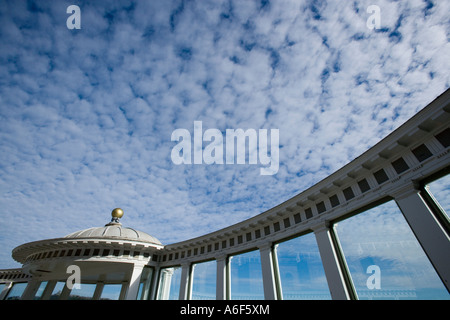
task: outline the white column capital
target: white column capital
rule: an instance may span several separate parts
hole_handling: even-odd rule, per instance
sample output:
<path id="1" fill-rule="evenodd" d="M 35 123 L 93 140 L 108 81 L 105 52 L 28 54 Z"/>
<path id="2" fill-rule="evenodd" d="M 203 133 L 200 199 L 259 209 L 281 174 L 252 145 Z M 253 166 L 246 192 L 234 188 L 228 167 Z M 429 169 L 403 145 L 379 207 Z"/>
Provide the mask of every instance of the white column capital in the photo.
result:
<path id="1" fill-rule="evenodd" d="M 222 254 L 219 254 L 215 256 L 214 257 L 215 260 L 218 261 L 225 261 L 228 257 L 229 256 L 225 253 L 220 253 Z"/>
<path id="2" fill-rule="evenodd" d="M 398 188 L 390 195 L 393 197 L 397 200 L 400 200 L 408 197 L 414 194 L 418 194 L 420 192 L 420 188 L 419 184 L 413 181 L 409 181 L 399 188 Z"/>
<path id="3" fill-rule="evenodd" d="M 331 224 L 329 221 L 323 220 L 312 226 L 310 228 L 315 234 L 326 231 L 329 231 L 331 228 Z"/>
<path id="4" fill-rule="evenodd" d="M 272 250 L 273 246 L 273 243 L 269 241 L 258 245 L 258 249 L 261 251 L 263 251 Z"/>

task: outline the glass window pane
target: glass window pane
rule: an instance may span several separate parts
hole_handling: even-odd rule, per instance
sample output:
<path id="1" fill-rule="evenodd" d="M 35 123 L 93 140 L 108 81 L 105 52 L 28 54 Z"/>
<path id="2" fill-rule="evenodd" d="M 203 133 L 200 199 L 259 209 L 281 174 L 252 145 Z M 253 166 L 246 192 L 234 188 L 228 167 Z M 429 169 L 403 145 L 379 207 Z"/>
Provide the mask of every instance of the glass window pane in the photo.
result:
<path id="1" fill-rule="evenodd" d="M 394 200 L 377 207 L 335 224 L 335 228 L 359 299 L 449 299 L 448 293 L 412 232 Z"/>
<path id="2" fill-rule="evenodd" d="M 58 300 L 64 288 L 65 284 L 65 282 L 57 282 L 54 288 L 50 297 L 50 300 Z"/>
<path id="3" fill-rule="evenodd" d="M 450 217 L 450 175 L 447 175 L 427 185 L 429 192 L 438 204 L 443 210 L 446 213 L 447 217 Z"/>
<path id="4" fill-rule="evenodd" d="M 140 300 L 147 300 L 149 295 L 151 282 L 153 273 L 153 268 L 151 267 L 146 266 L 143 270 L 140 281 L 139 287 L 139 291 L 137 296 L 139 301 Z"/>
<path id="5" fill-rule="evenodd" d="M 179 294 L 181 279 L 181 267 L 172 267 L 170 268 L 165 268 L 161 269 L 160 279 L 159 282 L 157 300 L 179 300 Z"/>
<path id="6" fill-rule="evenodd" d="M 41 282 L 37 291 L 35 295 L 34 300 L 39 300 L 41 298 L 46 286 L 48 282 L 46 281 L 42 282 Z"/>
<path id="7" fill-rule="evenodd" d="M 20 300 L 23 293 L 27 285 L 27 283 L 14 283 L 12 287 L 8 293 L 6 299 L 4 300 Z"/>
<path id="8" fill-rule="evenodd" d="M 215 261 L 210 261 L 208 262 L 200 263 L 193 265 L 193 276 L 192 289 L 191 300 L 216 300 L 216 269 L 217 269 Z"/>
<path id="9" fill-rule="evenodd" d="M 277 245 L 276 251 L 283 297 L 284 300 L 316 300 L 331 299 L 331 297 L 316 240 L 314 234 L 311 233 L 300 237 L 283 242 Z"/>
<path id="10" fill-rule="evenodd" d="M 122 284 L 105 284 L 102 291 L 100 299 L 103 300 L 119 300 L 120 295 L 122 287 Z"/>
<path id="11" fill-rule="evenodd" d="M 256 299 L 264 299 L 262 272 L 260 256 L 259 250 L 246 253 L 231 257 L 230 266 L 230 275 L 231 299 L 245 300 Z"/>
<path id="12" fill-rule="evenodd" d="M 79 290 L 74 286 L 72 289 L 68 299 L 71 300 L 88 300 L 92 299 L 96 288 L 96 284 L 90 284 L 82 283 L 81 282 Z"/>

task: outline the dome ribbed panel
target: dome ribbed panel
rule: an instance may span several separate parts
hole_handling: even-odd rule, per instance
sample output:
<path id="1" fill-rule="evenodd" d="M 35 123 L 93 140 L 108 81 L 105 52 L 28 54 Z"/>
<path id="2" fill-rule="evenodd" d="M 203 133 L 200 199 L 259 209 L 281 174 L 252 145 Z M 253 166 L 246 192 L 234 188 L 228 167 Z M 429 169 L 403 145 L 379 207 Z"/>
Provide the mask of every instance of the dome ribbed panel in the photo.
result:
<path id="1" fill-rule="evenodd" d="M 131 228 L 126 227 L 122 227 L 121 225 L 108 225 L 103 227 L 91 228 L 75 232 L 68 235 L 63 238 L 112 238 L 110 239 L 118 238 L 126 240 L 138 241 L 149 242 L 158 244 L 162 244 L 158 239 L 144 232 L 139 231 Z"/>

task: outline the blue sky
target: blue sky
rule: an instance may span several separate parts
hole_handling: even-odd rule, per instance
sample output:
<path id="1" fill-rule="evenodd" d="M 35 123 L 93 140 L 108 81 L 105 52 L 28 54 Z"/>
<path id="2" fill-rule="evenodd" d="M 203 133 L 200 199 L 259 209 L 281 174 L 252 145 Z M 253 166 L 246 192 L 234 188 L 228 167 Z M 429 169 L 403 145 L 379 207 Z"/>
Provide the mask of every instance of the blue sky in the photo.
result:
<path id="1" fill-rule="evenodd" d="M 0 3 L 0 215 L 0 268 L 18 267 L 10 256 L 13 248 L 25 242 L 63 236 L 74 231 L 108 223 L 112 208 L 121 207 L 125 212 L 123 224 L 147 232 L 168 244 L 211 232 L 263 212 L 302 191 L 346 164 L 383 138 L 448 88 L 450 82 L 449 1 L 407 1 L 310 1 L 304 0 L 250 1 L 31 1 L 13 0 Z M 261 176 L 256 165 L 173 165 L 170 156 L 174 143 L 170 134 L 179 127 L 193 131 L 193 121 L 203 121 L 203 129 L 280 129 L 280 167 L 277 175 Z M 81 8 L 81 30 L 68 30 L 66 8 L 74 3 Z M 367 29 L 367 7 L 376 4 L 381 9 L 381 29 Z"/>

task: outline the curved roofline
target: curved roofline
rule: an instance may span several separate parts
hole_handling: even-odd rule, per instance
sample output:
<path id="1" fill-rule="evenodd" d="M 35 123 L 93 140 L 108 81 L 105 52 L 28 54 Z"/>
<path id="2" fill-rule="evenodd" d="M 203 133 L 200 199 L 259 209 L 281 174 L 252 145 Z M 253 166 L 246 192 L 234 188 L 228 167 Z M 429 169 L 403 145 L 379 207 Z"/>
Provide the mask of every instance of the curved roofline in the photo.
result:
<path id="1" fill-rule="evenodd" d="M 140 240 L 135 240 L 123 237 L 89 237 L 75 238 L 63 237 L 61 238 L 56 238 L 34 241 L 23 244 L 13 249 L 12 254 L 13 259 L 20 263 L 24 263 L 27 257 L 38 251 L 56 250 L 60 249 L 81 247 L 87 245 L 91 246 L 100 245 L 111 246 L 127 244 L 134 247 L 138 245 L 143 249 L 149 248 L 150 249 L 162 249 L 164 246 L 160 243 L 158 243 Z"/>
<path id="2" fill-rule="evenodd" d="M 220 243 L 239 235 L 244 236 L 248 233 L 252 233 L 252 246 L 268 238 L 275 240 L 310 230 L 313 226 L 330 220 L 357 209 L 364 203 L 377 201 L 390 195 L 392 189 L 405 181 L 417 181 L 423 178 L 423 174 L 428 176 L 446 167 L 445 160 L 448 156 L 445 147 L 436 145 L 434 135 L 448 128 L 450 108 L 450 89 L 447 89 L 430 103 L 371 147 L 339 169 L 300 193 L 263 212 L 234 224 L 200 236 L 165 245 L 164 249 L 168 252 L 181 252 L 188 249 L 208 245 L 222 247 Z M 427 143 L 432 150 L 432 156 L 423 162 L 416 160 L 411 152 L 414 148 Z M 392 162 L 402 157 L 406 157 L 410 167 L 405 171 L 398 173 L 392 167 Z M 255 230 L 270 225 L 270 236 L 260 235 L 255 242 Z M 367 179 L 370 186 L 369 191 L 362 192 L 358 190 L 358 180 Z M 383 182 L 378 182 L 373 174 L 380 170 L 384 170 L 389 178 Z M 346 199 L 343 194 L 344 188 L 351 188 L 355 193 L 350 199 Z M 331 204 L 329 198 L 334 195 L 339 199 L 338 205 Z M 304 214 L 307 207 L 312 209 L 311 216 Z M 427 167 L 422 173 L 416 173 L 416 168 Z M 280 223 L 279 231 L 273 229 L 274 223 Z M 318 210 L 317 205 L 322 202 L 324 210 Z M 248 241 L 243 240 L 241 247 L 245 247 Z M 290 226 L 283 227 L 285 219 Z M 211 254 L 220 250 L 211 250 Z"/>

